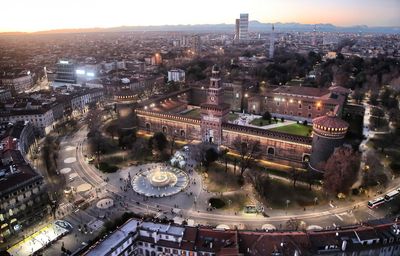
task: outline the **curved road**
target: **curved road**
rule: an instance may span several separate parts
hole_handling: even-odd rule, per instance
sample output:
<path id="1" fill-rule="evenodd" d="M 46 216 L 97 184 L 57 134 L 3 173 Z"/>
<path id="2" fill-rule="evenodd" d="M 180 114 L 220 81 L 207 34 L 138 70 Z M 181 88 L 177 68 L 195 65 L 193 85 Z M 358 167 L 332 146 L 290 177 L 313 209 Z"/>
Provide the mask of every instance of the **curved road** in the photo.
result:
<path id="1" fill-rule="evenodd" d="M 386 213 L 384 209 L 376 210 L 371 210 L 366 207 L 368 200 L 364 200 L 337 207 L 331 205 L 331 209 L 320 209 L 321 207 L 315 208 L 315 211 L 309 209 L 306 213 L 301 209 L 296 211 L 290 210 L 287 215 L 284 210 L 279 216 L 264 217 L 259 215 L 230 215 L 218 213 L 193 210 L 192 207 L 184 209 L 180 212 L 184 218 L 193 219 L 196 223 L 203 224 L 217 224 L 222 223 L 232 225 L 230 226 L 244 224 L 246 227 L 259 228 L 266 223 L 273 223 L 276 225 L 282 225 L 290 219 L 298 219 L 307 221 L 307 224 L 318 225 L 322 227 L 332 227 L 352 224 L 378 218 L 385 217 Z M 79 167 L 77 171 L 80 176 L 95 188 L 103 188 L 110 192 L 123 198 L 126 194 L 118 187 L 103 180 L 102 174 L 95 168 L 84 160 L 84 150 L 87 132 L 84 125 L 79 131 L 74 134 L 75 147 L 77 147 L 76 156 Z M 150 199 L 144 203 L 142 201 L 142 196 L 136 196 L 136 198 L 126 202 L 128 208 L 133 211 L 150 212 L 156 213 L 160 211 L 166 212 L 168 217 L 174 216 L 169 213 L 171 209 L 171 205 L 163 204 L 156 199 Z M 390 191 L 396 188 L 394 184 L 386 191 Z"/>

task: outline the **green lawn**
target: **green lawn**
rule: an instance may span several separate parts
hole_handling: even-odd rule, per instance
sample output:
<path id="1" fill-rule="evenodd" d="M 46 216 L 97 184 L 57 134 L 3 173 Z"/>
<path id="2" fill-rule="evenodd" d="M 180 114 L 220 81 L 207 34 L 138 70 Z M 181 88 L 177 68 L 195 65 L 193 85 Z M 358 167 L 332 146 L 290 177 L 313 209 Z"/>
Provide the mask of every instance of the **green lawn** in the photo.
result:
<path id="1" fill-rule="evenodd" d="M 269 123 L 270 122 L 261 118 L 257 118 L 253 120 L 250 123 L 250 124 L 258 126 L 263 126 L 271 124 Z M 274 123 L 273 119 L 271 123 Z"/>
<path id="2" fill-rule="evenodd" d="M 229 113 L 228 115 L 228 119 L 229 121 L 233 121 L 237 119 L 239 116 L 238 114 L 234 113 Z"/>
<path id="3" fill-rule="evenodd" d="M 191 118 L 201 118 L 201 112 L 199 108 L 194 108 L 196 109 L 193 109 L 187 112 L 182 114 L 183 116 Z"/>
<path id="4" fill-rule="evenodd" d="M 292 124 L 284 126 L 273 128 L 268 130 L 274 131 L 286 133 L 295 135 L 306 136 L 310 136 L 311 134 L 312 127 L 311 126 L 299 124 L 295 123 L 296 124 Z"/>

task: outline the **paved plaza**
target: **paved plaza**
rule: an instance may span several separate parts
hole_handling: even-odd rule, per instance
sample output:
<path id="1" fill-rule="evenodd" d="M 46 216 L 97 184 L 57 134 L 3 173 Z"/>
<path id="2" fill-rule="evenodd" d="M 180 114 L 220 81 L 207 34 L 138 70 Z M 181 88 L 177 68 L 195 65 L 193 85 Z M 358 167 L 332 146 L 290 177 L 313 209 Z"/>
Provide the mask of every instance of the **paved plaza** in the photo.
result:
<path id="1" fill-rule="evenodd" d="M 156 163 L 154 164 L 149 164 L 138 166 L 139 170 L 132 178 L 132 187 L 134 191 L 142 195 L 149 197 L 161 197 L 170 196 L 178 193 L 182 191 L 187 187 L 189 182 L 189 178 L 187 174 L 183 171 L 177 168 L 170 166 L 167 164 Z"/>

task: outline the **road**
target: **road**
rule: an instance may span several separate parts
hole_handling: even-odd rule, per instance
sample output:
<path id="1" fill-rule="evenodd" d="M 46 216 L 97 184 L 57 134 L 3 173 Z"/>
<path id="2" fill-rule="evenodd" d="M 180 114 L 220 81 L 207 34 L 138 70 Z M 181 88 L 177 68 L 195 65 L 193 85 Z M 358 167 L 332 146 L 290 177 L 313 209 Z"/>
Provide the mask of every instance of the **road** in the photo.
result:
<path id="1" fill-rule="evenodd" d="M 316 207 L 315 211 L 310 210 L 306 211 L 302 209 L 297 210 L 290 210 L 286 215 L 286 212 L 277 210 L 268 217 L 250 215 L 246 216 L 240 215 L 228 215 L 225 213 L 209 212 L 202 210 L 194 210 L 191 204 L 181 210 L 183 217 L 194 219 L 196 223 L 207 224 L 230 223 L 238 224 L 242 223 L 250 227 L 255 228 L 260 227 L 267 222 L 281 223 L 285 223 L 288 219 L 295 218 L 303 220 L 310 224 L 322 226 L 343 225 L 361 222 L 367 220 L 386 216 L 384 212 L 374 210 L 370 210 L 366 207 L 368 200 L 364 200 L 358 202 L 350 203 L 337 207 Z M 81 178 L 95 187 L 104 189 L 122 198 L 126 198 L 126 193 L 122 192 L 118 185 L 112 182 L 104 182 L 104 176 L 96 169 L 91 165 L 85 162 L 84 158 L 86 130 L 83 126 L 68 143 L 77 145 L 77 158 L 76 169 Z M 144 202 L 141 196 L 130 195 L 130 200 L 127 200 L 128 208 L 134 211 L 149 212 L 157 212 L 160 208 L 163 212 L 167 212 L 174 206 L 169 202 L 170 200 L 154 199 Z M 396 189 L 396 184 L 394 184 L 386 190 Z M 140 206 L 135 203 L 140 201 Z"/>

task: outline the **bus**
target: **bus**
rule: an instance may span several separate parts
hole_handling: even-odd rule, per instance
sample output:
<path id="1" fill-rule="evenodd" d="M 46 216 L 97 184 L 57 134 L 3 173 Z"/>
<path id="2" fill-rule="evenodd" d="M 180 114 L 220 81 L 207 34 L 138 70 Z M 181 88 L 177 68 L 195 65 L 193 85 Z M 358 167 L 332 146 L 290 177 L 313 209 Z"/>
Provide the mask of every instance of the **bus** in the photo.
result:
<path id="1" fill-rule="evenodd" d="M 384 196 L 385 201 L 388 201 L 386 202 L 390 201 L 400 194 L 400 192 L 398 190 L 394 190 L 388 193 Z"/>
<path id="2" fill-rule="evenodd" d="M 379 197 L 377 198 L 372 200 L 368 202 L 368 208 L 370 208 L 371 209 L 376 207 L 384 203 L 385 203 L 385 201 L 384 197 Z"/>

